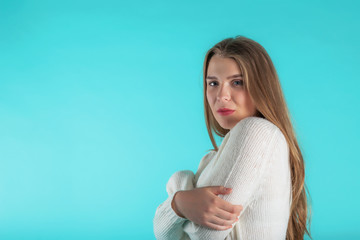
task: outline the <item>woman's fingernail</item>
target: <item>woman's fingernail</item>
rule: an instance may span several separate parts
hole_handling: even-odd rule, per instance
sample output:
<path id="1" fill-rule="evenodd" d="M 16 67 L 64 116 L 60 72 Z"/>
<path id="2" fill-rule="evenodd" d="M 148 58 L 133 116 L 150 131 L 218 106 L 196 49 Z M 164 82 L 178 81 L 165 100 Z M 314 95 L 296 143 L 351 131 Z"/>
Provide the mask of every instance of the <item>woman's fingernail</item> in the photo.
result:
<path id="1" fill-rule="evenodd" d="M 237 216 L 238 220 L 240 217 L 241 216 Z"/>

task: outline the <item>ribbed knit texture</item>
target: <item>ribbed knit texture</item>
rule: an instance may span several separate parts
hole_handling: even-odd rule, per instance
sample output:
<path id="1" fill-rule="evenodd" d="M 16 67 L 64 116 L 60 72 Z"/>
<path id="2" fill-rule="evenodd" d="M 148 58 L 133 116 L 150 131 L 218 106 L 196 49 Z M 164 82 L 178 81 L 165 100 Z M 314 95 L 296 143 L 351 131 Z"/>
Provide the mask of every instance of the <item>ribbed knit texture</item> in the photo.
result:
<path id="1" fill-rule="evenodd" d="M 277 126 L 265 119 L 257 117 L 247 117 L 238 122 L 225 136 L 219 148 L 218 152 L 212 151 L 208 153 L 202 158 L 196 173 L 186 170 L 175 172 L 170 178 L 166 186 L 168 198 L 157 207 L 153 221 L 156 239 L 182 240 L 186 239 L 215 240 L 225 239 L 258 240 L 285 240 L 291 201 L 291 177 L 289 163 L 289 149 L 285 137 Z M 230 203 L 243 206 L 239 220 L 229 230 L 216 230 L 201 226 L 177 215 L 171 207 L 171 203 L 176 192 L 182 190 L 188 190 L 208 186 L 224 186 L 233 189 L 229 195 L 217 195 Z"/>

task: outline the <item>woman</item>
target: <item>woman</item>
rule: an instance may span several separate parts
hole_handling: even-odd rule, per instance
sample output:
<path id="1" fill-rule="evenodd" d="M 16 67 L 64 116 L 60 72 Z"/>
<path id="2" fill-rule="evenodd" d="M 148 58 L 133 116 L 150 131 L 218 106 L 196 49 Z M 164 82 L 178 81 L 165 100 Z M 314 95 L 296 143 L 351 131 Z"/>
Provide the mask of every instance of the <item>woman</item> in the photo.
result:
<path id="1" fill-rule="evenodd" d="M 305 233 L 311 237 L 306 225 L 308 208 L 304 181 L 305 177 L 304 162 L 292 125 L 276 71 L 270 58 L 265 49 L 258 43 L 241 35 L 234 38 L 228 38 L 218 43 L 207 52 L 204 62 L 204 101 L 206 125 L 214 148 L 202 158 L 195 175 L 187 170 L 177 172 L 172 175 L 167 184 L 168 199 L 157 207 L 154 219 L 154 232 L 157 239 L 303 239 Z M 224 138 L 218 149 L 212 131 Z"/>

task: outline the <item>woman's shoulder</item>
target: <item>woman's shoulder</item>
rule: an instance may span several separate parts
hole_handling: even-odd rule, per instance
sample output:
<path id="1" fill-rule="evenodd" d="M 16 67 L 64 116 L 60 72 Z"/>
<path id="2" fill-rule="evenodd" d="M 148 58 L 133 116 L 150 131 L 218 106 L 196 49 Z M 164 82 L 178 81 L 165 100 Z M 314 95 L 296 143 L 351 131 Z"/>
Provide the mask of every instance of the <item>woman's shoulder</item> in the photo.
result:
<path id="1" fill-rule="evenodd" d="M 270 121 L 264 118 L 252 116 L 244 118 L 237 123 L 231 130 L 232 132 L 232 130 L 244 127 L 253 129 L 260 128 L 274 129 L 278 127 Z"/>
<path id="2" fill-rule="evenodd" d="M 275 124 L 268 120 L 264 118 L 252 116 L 251 117 L 247 117 L 239 121 L 230 131 L 233 134 L 247 135 L 259 138 L 264 139 L 271 137 L 274 137 L 280 139 L 285 139 L 285 138 L 281 130 Z"/>

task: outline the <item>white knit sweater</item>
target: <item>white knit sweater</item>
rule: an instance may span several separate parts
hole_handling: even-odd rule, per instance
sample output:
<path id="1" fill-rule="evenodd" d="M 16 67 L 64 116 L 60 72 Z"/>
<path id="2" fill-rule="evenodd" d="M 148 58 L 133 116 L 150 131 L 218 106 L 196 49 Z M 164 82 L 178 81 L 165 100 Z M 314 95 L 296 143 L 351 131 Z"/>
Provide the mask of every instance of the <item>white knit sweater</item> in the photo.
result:
<path id="1" fill-rule="evenodd" d="M 154 227 L 154 232 L 156 239 L 163 239 L 176 240 L 185 239 L 218 240 L 222 239 L 261 240 L 280 240 L 285 239 L 288 222 L 291 199 L 291 177 L 289 163 L 289 149 L 286 139 L 278 127 L 266 119 L 255 117 L 247 117 L 238 122 L 225 136 L 217 152 L 212 150 L 202 158 L 195 176 L 192 171 L 186 170 L 175 172 L 170 178 L 166 186 L 168 198 L 157 207 L 153 221 Z M 217 196 L 235 205 L 242 205 L 243 209 L 240 214 L 240 218 L 230 230 L 217 230 L 198 225 L 187 219 L 179 216 L 175 213 L 171 206 L 174 194 L 178 191 L 192 189 L 207 186 L 224 186 L 233 189 L 230 194 Z"/>

